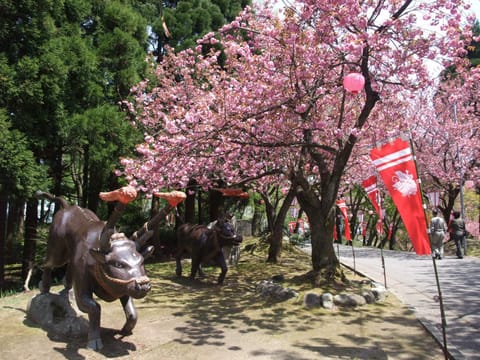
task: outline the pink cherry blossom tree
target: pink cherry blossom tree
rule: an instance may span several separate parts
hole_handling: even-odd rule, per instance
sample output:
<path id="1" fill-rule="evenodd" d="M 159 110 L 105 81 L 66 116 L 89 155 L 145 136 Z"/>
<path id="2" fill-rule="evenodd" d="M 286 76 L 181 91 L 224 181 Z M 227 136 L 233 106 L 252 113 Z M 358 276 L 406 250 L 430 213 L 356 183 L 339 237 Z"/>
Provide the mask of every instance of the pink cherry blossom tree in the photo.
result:
<path id="1" fill-rule="evenodd" d="M 170 53 L 155 69 L 157 84 L 141 83 L 135 88 L 136 100 L 128 105 L 135 125 L 145 129 L 145 142 L 138 146 L 139 158 L 123 160 L 124 174 L 132 184 L 145 191 L 154 191 L 164 187 L 183 187 L 192 176 L 205 188 L 220 178 L 228 184 L 249 183 L 256 188 L 277 180 L 280 174 L 289 184 L 310 221 L 312 244 L 312 265 L 314 272 L 329 279 L 339 274 L 339 263 L 333 248 L 334 207 L 342 177 L 353 150 L 359 139 L 373 136 L 380 139 L 386 135 L 385 130 L 399 125 L 399 120 L 409 122 L 401 116 L 413 94 L 432 85 L 426 59 L 434 60 L 444 65 L 451 64 L 468 41 L 469 30 L 460 27 L 463 0 L 442 0 L 426 3 L 407 0 L 389 0 L 379 3 L 366 0 L 330 0 L 324 1 L 300 0 L 279 15 L 271 11 L 268 2 L 264 8 L 248 9 L 233 22 L 216 33 L 207 34 L 199 43 L 198 48 L 176 54 Z M 350 72 L 360 72 L 365 79 L 365 90 L 359 94 L 347 93 L 342 85 L 342 78 Z M 439 31 L 425 30 L 425 23 L 440 27 Z"/>
<path id="2" fill-rule="evenodd" d="M 415 135 L 415 142 L 419 167 L 425 180 L 424 191 L 439 191 L 441 195 L 441 202 L 439 207 L 442 211 L 445 218 L 449 220 L 449 215 L 458 199 L 461 186 L 470 179 L 476 187 L 480 184 L 479 178 L 480 166 L 478 159 L 480 155 L 480 97 L 479 93 L 480 68 L 470 68 L 466 67 L 457 69 L 452 78 L 442 82 L 439 87 L 432 103 L 426 106 L 426 109 L 412 128 Z"/>

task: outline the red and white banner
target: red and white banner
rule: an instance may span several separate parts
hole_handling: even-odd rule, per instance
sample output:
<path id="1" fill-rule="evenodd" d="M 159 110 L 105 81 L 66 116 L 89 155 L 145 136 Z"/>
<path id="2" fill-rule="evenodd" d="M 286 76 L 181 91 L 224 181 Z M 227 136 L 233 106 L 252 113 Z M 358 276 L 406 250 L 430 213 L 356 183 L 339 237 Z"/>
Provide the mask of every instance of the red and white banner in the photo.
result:
<path id="1" fill-rule="evenodd" d="M 336 201 L 336 204 L 339 208 L 342 213 L 344 219 L 345 235 L 346 240 L 351 241 L 351 235 L 348 217 L 346 201 L 344 199 L 340 199 Z"/>
<path id="2" fill-rule="evenodd" d="M 377 176 L 373 175 L 363 181 L 362 185 L 366 192 L 373 206 L 379 217 L 379 221 L 377 223 L 376 228 L 378 233 L 383 234 L 383 213 L 381 209 L 381 201 L 380 192 L 377 186 Z"/>
<path id="3" fill-rule="evenodd" d="M 401 139 L 397 139 L 380 147 L 371 150 L 370 156 L 377 169 L 399 212 L 417 255 L 426 255 L 431 253 L 429 237 L 427 231 L 427 224 L 423 208 L 421 192 L 418 182 L 418 177 L 411 148 L 409 142 Z"/>
<path id="4" fill-rule="evenodd" d="M 382 215 L 380 201 L 380 195 L 379 191 L 377 187 L 377 176 L 373 175 L 363 181 L 362 185 L 366 192 L 372 204 L 380 218 L 382 218 Z"/>
<path id="5" fill-rule="evenodd" d="M 429 200 L 429 201 L 433 208 L 438 208 L 439 204 L 440 196 L 440 192 L 430 192 L 426 194 L 428 195 L 427 196 Z"/>

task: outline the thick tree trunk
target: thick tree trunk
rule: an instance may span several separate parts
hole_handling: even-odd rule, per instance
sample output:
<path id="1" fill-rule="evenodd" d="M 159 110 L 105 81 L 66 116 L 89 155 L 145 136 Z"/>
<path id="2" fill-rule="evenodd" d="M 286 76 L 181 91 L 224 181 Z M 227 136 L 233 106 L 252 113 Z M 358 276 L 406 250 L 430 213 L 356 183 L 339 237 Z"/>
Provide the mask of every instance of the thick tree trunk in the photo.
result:
<path id="1" fill-rule="evenodd" d="M 312 266 L 314 271 L 319 271 L 324 268 L 338 267 L 339 263 L 334 250 L 333 241 L 333 233 L 334 219 L 333 212 L 322 217 L 322 214 L 316 211 L 310 214 L 306 211 L 309 218 L 311 232 L 312 246 Z"/>
<path id="2" fill-rule="evenodd" d="M 272 263 L 277 263 L 281 254 L 282 249 L 283 229 L 283 222 L 280 222 L 280 219 L 276 219 L 278 220 L 274 225 L 273 230 L 270 236 L 270 244 L 268 252 L 267 262 Z"/>
<path id="3" fill-rule="evenodd" d="M 345 278 L 338 259 L 335 253 L 333 241 L 333 232 L 335 224 L 335 206 L 334 195 L 327 199 L 327 196 L 321 201 L 315 193 L 310 191 L 301 191 L 296 195 L 299 202 L 309 219 L 312 248 L 311 252 L 312 270 L 312 275 L 314 278 L 314 284 L 318 286 L 344 280 Z"/>

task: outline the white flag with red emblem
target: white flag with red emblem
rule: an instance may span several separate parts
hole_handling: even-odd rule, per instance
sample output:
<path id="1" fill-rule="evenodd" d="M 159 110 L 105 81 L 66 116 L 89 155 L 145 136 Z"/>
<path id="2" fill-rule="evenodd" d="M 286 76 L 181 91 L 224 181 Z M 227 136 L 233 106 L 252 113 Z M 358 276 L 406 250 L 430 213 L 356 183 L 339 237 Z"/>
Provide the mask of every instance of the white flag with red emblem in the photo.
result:
<path id="1" fill-rule="evenodd" d="M 409 142 L 401 139 L 397 139 L 380 147 L 371 150 L 370 156 L 377 169 L 399 212 L 417 255 L 426 255 L 431 253 L 429 237 L 427 231 L 427 224 L 423 208 L 422 199 L 416 168 L 411 148 Z"/>

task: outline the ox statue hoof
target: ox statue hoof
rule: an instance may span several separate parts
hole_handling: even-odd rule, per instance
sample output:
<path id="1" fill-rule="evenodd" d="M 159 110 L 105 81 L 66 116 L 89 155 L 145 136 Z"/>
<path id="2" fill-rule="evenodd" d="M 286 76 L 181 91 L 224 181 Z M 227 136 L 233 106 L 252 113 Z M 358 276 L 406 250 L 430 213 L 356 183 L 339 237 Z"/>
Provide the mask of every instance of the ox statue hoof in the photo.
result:
<path id="1" fill-rule="evenodd" d="M 103 343 L 101 339 L 99 338 L 97 339 L 89 340 L 87 346 L 87 348 L 97 351 L 101 350 L 103 347 Z"/>
<path id="2" fill-rule="evenodd" d="M 124 326 L 120 331 L 119 334 L 123 336 L 127 336 L 132 335 L 133 332 L 131 331 L 134 330 L 129 328 L 129 327 Z"/>

